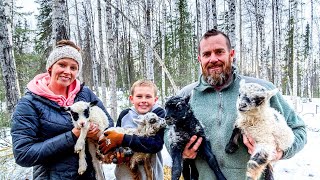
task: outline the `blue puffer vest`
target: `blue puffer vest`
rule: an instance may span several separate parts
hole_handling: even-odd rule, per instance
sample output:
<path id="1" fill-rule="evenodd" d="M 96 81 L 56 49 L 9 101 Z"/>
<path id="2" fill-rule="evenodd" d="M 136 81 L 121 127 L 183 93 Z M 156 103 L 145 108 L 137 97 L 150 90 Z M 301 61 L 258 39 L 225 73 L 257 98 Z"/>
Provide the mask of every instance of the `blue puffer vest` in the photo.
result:
<path id="1" fill-rule="evenodd" d="M 88 151 L 86 153 L 88 167 L 86 171 L 82 176 L 78 175 L 78 154 L 74 153 L 74 146 L 77 139 L 71 131 L 73 127 L 72 121 L 69 113 L 62 111 L 57 103 L 27 91 L 25 96 L 21 98 L 17 105 L 12 117 L 12 126 L 11 131 L 13 146 L 13 151 L 16 162 L 18 164 L 25 167 L 29 167 L 33 166 L 33 179 L 95 179 L 95 175 L 91 161 L 91 157 Z M 90 102 L 95 100 L 99 101 L 98 106 L 103 109 L 108 117 L 109 127 L 113 126 L 113 121 L 101 102 L 95 94 L 86 86 L 82 86 L 80 91 L 75 98 L 75 102 L 80 101 Z"/>

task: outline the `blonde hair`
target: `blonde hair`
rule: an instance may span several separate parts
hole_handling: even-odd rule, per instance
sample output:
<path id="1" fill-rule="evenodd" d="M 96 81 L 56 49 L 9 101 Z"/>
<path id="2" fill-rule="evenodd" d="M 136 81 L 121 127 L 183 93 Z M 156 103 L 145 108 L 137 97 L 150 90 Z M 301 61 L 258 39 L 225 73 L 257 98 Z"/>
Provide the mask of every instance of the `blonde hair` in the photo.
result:
<path id="1" fill-rule="evenodd" d="M 135 81 L 131 87 L 130 91 L 131 95 L 134 95 L 134 91 L 136 87 L 144 87 L 144 86 L 148 87 L 152 87 L 154 90 L 154 95 L 157 96 L 157 87 L 152 81 L 145 79 L 139 79 L 141 80 L 137 80 L 136 83 Z"/>

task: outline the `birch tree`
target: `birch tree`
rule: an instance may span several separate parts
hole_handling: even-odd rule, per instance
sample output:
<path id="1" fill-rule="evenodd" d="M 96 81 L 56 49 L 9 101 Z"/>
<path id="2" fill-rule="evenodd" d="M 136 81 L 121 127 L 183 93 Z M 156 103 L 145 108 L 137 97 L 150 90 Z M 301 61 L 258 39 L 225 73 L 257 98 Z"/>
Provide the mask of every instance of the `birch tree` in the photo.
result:
<path id="1" fill-rule="evenodd" d="M 102 25 L 101 8 L 101 1 L 99 0 L 97 0 L 98 21 L 99 41 L 99 56 L 101 67 L 100 65 L 101 71 L 101 85 L 100 87 L 102 88 L 100 96 L 103 103 L 106 107 L 106 68 L 106 63 L 104 52 L 103 40 Z"/>
<path id="2" fill-rule="evenodd" d="M 2 73 L 3 80 L 5 88 L 6 100 L 7 110 L 10 115 L 13 112 L 14 108 L 18 101 L 20 96 L 20 91 L 18 82 L 15 62 L 13 56 L 13 50 L 10 37 L 10 31 L 8 21 L 7 11 L 5 11 L 5 7 L 9 9 L 8 4 L 5 4 L 3 0 L 0 0 L 0 58 Z"/>
<path id="3" fill-rule="evenodd" d="M 229 10 L 228 14 L 229 12 L 228 18 L 229 16 L 228 25 L 229 29 L 227 30 L 229 30 L 228 34 L 231 42 L 232 48 L 234 48 L 236 44 L 235 26 L 235 20 L 236 8 L 236 4 L 235 0 L 229 0 L 228 3 Z"/>
<path id="4" fill-rule="evenodd" d="M 110 94 L 110 107 L 111 117 L 115 120 L 117 117 L 117 97 L 116 90 L 117 92 L 116 85 L 117 79 L 115 65 L 115 53 L 114 40 L 115 40 L 113 32 L 114 32 L 113 25 L 112 17 L 112 12 L 110 4 L 111 4 L 111 0 L 106 0 L 106 31 L 108 55 L 108 70 L 109 74 Z"/>
<path id="5" fill-rule="evenodd" d="M 145 3 L 145 10 L 144 8 L 145 16 L 145 23 L 144 29 L 146 42 L 152 46 L 151 27 L 151 9 L 152 5 L 151 4 L 151 0 L 146 0 Z M 152 51 L 148 45 L 145 49 L 145 53 L 146 69 L 146 78 L 152 81 L 154 81 L 154 61 L 152 57 Z"/>
<path id="6" fill-rule="evenodd" d="M 63 39 L 70 39 L 69 28 L 69 26 L 67 18 L 67 14 L 68 10 L 67 5 L 65 0 L 53 0 L 52 15 L 52 29 L 53 37 L 52 35 L 53 41 L 53 46 L 59 41 Z"/>

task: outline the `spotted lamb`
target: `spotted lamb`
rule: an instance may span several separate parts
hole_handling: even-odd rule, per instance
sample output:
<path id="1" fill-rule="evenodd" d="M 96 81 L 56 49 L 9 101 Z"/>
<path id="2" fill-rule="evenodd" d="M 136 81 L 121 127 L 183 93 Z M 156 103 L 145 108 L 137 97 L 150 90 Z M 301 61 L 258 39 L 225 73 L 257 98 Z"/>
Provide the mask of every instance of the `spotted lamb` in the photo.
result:
<path id="1" fill-rule="evenodd" d="M 134 134 L 138 136 L 154 136 L 160 130 L 166 127 L 165 119 L 158 117 L 155 113 L 149 112 L 144 115 L 140 115 L 137 119 L 132 120 L 138 125 L 137 128 L 133 128 L 113 127 L 108 129 L 107 131 L 115 131 L 126 134 L 132 135 Z M 153 171 L 151 163 L 151 154 L 147 153 L 137 152 L 131 152 L 131 148 L 124 148 L 124 152 L 128 154 L 133 153 L 133 154 L 128 163 L 126 163 L 130 170 L 133 180 L 137 180 L 141 179 L 141 173 L 139 172 L 138 165 L 143 164 L 144 169 L 146 173 L 147 180 L 153 180 Z M 108 164 L 117 161 L 115 151 L 109 151 L 108 153 L 99 157 L 103 162 Z"/>
<path id="2" fill-rule="evenodd" d="M 70 106 L 64 108 L 64 110 L 68 111 L 71 115 L 73 121 L 74 127 L 81 129 L 79 137 L 74 148 L 75 152 L 79 154 L 79 163 L 78 174 L 82 174 L 86 171 L 87 167 L 86 157 L 85 150 L 85 146 L 86 136 L 90 126 L 90 122 L 96 124 L 102 133 L 109 125 L 108 119 L 104 111 L 96 105 L 99 101 L 89 102 L 79 101 Z M 92 159 L 93 166 L 95 170 L 96 178 L 98 180 L 104 179 L 103 171 L 101 164 L 97 158 L 97 153 L 99 153 L 98 148 L 98 143 L 92 140 L 88 139 L 88 146 Z"/>
<path id="3" fill-rule="evenodd" d="M 215 156 L 212 152 L 210 142 L 206 139 L 203 127 L 197 118 L 196 119 L 190 106 L 189 103 L 190 96 L 185 97 L 173 96 L 167 101 L 165 105 L 166 115 L 166 122 L 169 127 L 169 132 L 170 154 L 172 158 L 172 180 L 179 180 L 182 171 L 184 179 L 198 179 L 199 174 L 197 169 L 195 165 L 195 159 L 190 159 L 182 160 L 182 154 L 184 149 L 186 145 L 192 136 L 195 135 L 204 138 L 199 148 L 198 154 L 205 160 L 206 160 L 211 169 L 213 170 L 218 180 L 224 180 L 226 179 L 220 169 L 217 161 Z"/>
<path id="4" fill-rule="evenodd" d="M 247 179 L 257 180 L 265 169 L 265 179 L 273 179 L 272 170 L 272 160 L 275 159 L 275 155 L 276 151 L 280 150 L 284 151 L 293 145 L 294 135 L 291 129 L 287 124 L 284 117 L 276 110 L 270 106 L 270 98 L 275 95 L 278 91 L 277 89 L 272 90 L 268 90 L 264 87 L 255 83 L 246 83 L 242 79 L 240 83 L 239 96 L 237 102 L 238 117 L 235 123 L 235 129 L 234 129 L 230 140 L 226 147 L 226 153 L 234 153 L 238 148 L 238 143 L 242 133 L 252 137 L 256 144 L 255 151 L 252 153 L 247 165 L 247 174 L 246 172 Z"/>

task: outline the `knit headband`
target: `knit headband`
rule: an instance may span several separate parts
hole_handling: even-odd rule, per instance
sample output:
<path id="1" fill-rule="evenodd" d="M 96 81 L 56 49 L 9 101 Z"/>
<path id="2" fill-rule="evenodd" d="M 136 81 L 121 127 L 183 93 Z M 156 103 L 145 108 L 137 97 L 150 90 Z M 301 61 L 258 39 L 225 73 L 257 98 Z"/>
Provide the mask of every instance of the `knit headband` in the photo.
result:
<path id="1" fill-rule="evenodd" d="M 78 71 L 77 76 L 79 75 L 81 70 L 82 70 L 82 60 L 81 53 L 76 49 L 75 48 L 68 45 L 63 45 L 65 46 L 58 46 L 52 50 L 52 51 L 49 56 L 47 60 L 46 67 L 47 70 L 55 63 L 59 60 L 65 58 L 70 58 L 74 60 L 78 63 L 79 68 Z"/>

